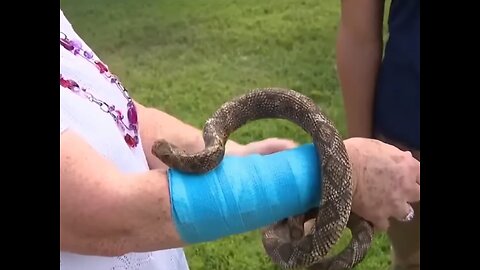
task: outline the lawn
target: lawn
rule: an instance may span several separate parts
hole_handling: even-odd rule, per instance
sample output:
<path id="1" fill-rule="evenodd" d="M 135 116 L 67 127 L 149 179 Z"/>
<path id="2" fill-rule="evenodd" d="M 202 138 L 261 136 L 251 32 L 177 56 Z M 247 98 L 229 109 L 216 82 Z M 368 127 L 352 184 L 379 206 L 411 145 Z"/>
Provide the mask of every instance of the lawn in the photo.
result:
<path id="1" fill-rule="evenodd" d="M 346 131 L 343 107 L 335 67 L 335 40 L 340 2 L 336 0 L 305 0 L 301 1 L 287 0 L 201 0 L 195 1 L 173 0 L 62 0 L 60 5 L 76 30 L 121 79 L 137 100 L 165 111 L 201 129 L 206 118 L 223 102 L 252 88 L 272 86 L 287 87 L 302 92 L 315 100 L 334 122 L 344 136 Z M 196 245 L 187 248 L 186 253 L 192 270 L 249 269 L 276 269 L 265 255 L 258 231 L 226 238 L 215 242 Z M 299 127 L 282 120 L 262 120 L 243 127 L 232 135 L 233 139 L 243 143 L 273 136 L 291 138 L 301 142 L 309 142 L 310 138 Z M 389 269 L 389 243 L 385 235 L 378 235 L 366 259 L 357 269 Z"/>

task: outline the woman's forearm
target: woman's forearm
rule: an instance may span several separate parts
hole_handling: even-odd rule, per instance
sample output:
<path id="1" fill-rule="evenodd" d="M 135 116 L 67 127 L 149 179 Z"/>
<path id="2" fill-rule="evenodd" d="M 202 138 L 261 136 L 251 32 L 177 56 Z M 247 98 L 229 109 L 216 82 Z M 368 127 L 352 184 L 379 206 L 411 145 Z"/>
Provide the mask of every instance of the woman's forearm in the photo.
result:
<path id="1" fill-rule="evenodd" d="M 176 229 L 172 218 L 171 203 L 168 180 L 166 171 L 161 169 L 149 171 L 145 173 L 124 176 L 128 182 L 125 188 L 128 192 L 124 199 L 122 208 L 124 208 L 129 220 L 130 228 L 132 228 L 132 232 L 126 241 L 130 245 L 123 251 L 130 252 L 140 252 L 179 247 L 186 245 L 182 241 Z"/>
<path id="2" fill-rule="evenodd" d="M 309 144 L 292 149 L 265 156 L 259 155 L 251 155 L 243 157 L 226 157 L 218 169 L 206 174 L 197 175 L 185 174 L 175 170 L 170 170 L 167 175 L 164 170 L 154 170 L 144 173 L 125 176 L 125 184 L 126 195 L 118 207 L 124 211 L 131 233 L 125 235 L 124 241 L 129 245 L 124 247 L 123 252 L 140 252 L 185 246 L 189 244 L 211 241 L 224 237 L 257 229 L 293 215 L 304 213 L 318 205 L 320 201 L 321 170 L 318 166 L 317 152 L 313 145 Z M 353 164 L 357 165 L 358 158 L 355 151 L 355 144 L 346 140 L 346 145 Z M 358 172 L 354 170 L 353 185 L 355 189 Z"/>
<path id="3" fill-rule="evenodd" d="M 140 173 L 124 173 L 119 171 L 115 165 L 96 153 L 88 144 L 72 133 L 64 133 L 62 135 L 61 154 L 61 250 L 87 255 L 108 256 L 116 256 L 132 252 L 144 252 L 184 246 L 189 244 L 214 240 L 223 237 L 256 229 L 275 222 L 285 217 L 305 212 L 318 204 L 321 182 L 319 168 L 315 150 L 312 145 L 297 148 L 269 155 L 251 155 L 243 157 L 226 156 L 221 165 L 210 173 L 197 175 L 186 174 L 173 170 L 158 169 Z"/>

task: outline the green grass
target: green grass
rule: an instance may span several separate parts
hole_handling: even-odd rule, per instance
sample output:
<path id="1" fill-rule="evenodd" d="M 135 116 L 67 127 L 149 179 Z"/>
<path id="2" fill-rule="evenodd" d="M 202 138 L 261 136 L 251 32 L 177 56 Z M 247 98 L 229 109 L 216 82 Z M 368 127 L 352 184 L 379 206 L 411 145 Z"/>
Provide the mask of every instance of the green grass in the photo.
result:
<path id="1" fill-rule="evenodd" d="M 346 131 L 342 101 L 335 69 L 335 39 L 339 14 L 339 0 L 305 0 L 301 1 L 287 0 L 199 0 L 195 1 L 175 0 L 63 0 L 61 6 L 77 31 L 121 79 L 137 100 L 165 111 L 201 129 L 205 120 L 221 103 L 252 88 L 274 86 L 293 88 L 313 98 L 324 110 L 334 122 L 344 136 Z M 224 238 L 215 242 L 196 245 L 187 248 L 186 253 L 192 270 L 249 269 L 276 269 L 265 255 L 261 245 L 259 231 Z M 282 120 L 264 120 L 249 124 L 233 134 L 232 138 L 243 143 L 273 136 L 291 138 L 301 142 L 311 141 L 309 137 L 297 126 Z M 389 269 L 389 243 L 385 235 L 378 235 L 365 261 L 356 269 Z"/>

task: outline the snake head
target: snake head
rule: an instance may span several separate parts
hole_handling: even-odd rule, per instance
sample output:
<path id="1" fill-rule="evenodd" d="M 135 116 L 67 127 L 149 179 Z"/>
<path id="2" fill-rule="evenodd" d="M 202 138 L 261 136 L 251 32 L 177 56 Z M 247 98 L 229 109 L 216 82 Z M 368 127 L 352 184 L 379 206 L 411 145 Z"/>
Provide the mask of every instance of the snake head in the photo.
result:
<path id="1" fill-rule="evenodd" d="M 163 162 L 165 163 L 165 159 L 173 155 L 176 149 L 178 149 L 176 146 L 163 139 L 158 140 L 154 141 L 153 145 L 151 149 L 152 154 L 158 158 Z"/>

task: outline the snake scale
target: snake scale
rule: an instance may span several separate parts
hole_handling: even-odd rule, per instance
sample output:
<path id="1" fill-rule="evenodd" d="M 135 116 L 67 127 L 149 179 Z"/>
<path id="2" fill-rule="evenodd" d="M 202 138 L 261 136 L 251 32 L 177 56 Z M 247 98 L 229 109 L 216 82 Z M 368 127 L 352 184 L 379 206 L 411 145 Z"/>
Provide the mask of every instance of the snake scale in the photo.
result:
<path id="1" fill-rule="evenodd" d="M 252 90 L 225 103 L 207 120 L 203 129 L 204 150 L 196 153 L 189 153 L 162 139 L 156 141 L 152 147 L 152 153 L 168 166 L 185 172 L 196 173 L 205 173 L 215 168 L 223 160 L 226 143 L 230 134 L 250 121 L 269 118 L 273 118 L 289 120 L 303 128 L 313 139 L 322 170 L 322 180 L 321 201 L 319 207 L 299 216 L 291 217 L 264 228 L 262 242 L 266 252 L 273 262 L 284 269 L 303 268 L 314 270 L 326 270 L 351 269 L 364 259 L 373 238 L 373 226 L 350 211 L 353 193 L 352 179 L 352 169 L 343 140 L 332 123 L 310 98 L 294 90 L 277 88 L 260 88 Z M 328 254 L 342 235 L 346 226 L 351 230 L 352 237 L 347 247 L 333 257 Z M 304 222 L 315 218 L 314 224 L 308 232 L 304 233 Z"/>

